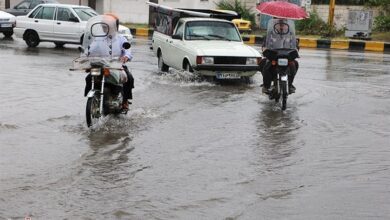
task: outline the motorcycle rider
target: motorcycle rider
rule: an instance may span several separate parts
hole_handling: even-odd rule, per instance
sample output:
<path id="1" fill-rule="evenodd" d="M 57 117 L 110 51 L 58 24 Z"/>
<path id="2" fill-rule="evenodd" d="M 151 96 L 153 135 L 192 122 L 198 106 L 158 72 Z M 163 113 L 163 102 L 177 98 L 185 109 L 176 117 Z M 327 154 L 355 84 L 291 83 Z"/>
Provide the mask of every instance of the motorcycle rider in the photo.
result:
<path id="1" fill-rule="evenodd" d="M 110 31 L 111 26 L 102 24 L 100 28 L 103 33 L 105 37 L 95 37 L 91 43 L 88 49 L 88 56 L 106 56 L 108 57 L 112 55 L 114 56 L 119 55 L 120 59 L 123 64 L 122 66 L 127 76 L 127 81 L 123 85 L 123 99 L 122 106 L 123 110 L 128 110 L 128 104 L 132 102 L 128 101 L 132 99 L 132 90 L 134 87 L 134 79 L 128 68 L 125 64 L 126 62 L 131 61 L 133 57 L 131 51 L 123 48 L 123 44 L 127 42 L 128 43 L 127 39 L 123 36 L 117 33 L 119 26 L 119 19 L 111 14 L 106 14 L 107 18 L 107 23 L 112 23 L 114 18 L 115 27 L 116 29 Z M 84 96 L 86 96 L 92 87 L 92 77 L 89 73 L 85 79 L 86 83 Z M 115 32 L 117 34 L 108 35 L 109 32 Z M 111 42 L 112 48 L 107 47 Z"/>
<path id="2" fill-rule="evenodd" d="M 295 37 L 295 30 L 293 29 L 294 25 L 292 21 L 288 21 L 285 19 L 275 18 L 275 17 L 268 22 L 267 34 L 263 41 L 262 50 L 263 51 L 268 48 L 271 49 L 285 48 L 288 49 L 297 49 L 297 41 Z M 270 90 L 272 80 L 275 73 L 275 68 L 272 67 L 271 61 L 266 58 L 263 58 L 259 65 L 260 65 L 260 70 L 263 76 L 263 83 L 262 92 L 268 94 Z M 293 84 L 293 82 L 299 66 L 297 61 L 295 59 L 292 64 L 289 64 L 290 72 L 289 79 L 288 77 L 289 91 L 291 93 L 295 93 L 296 88 Z"/>

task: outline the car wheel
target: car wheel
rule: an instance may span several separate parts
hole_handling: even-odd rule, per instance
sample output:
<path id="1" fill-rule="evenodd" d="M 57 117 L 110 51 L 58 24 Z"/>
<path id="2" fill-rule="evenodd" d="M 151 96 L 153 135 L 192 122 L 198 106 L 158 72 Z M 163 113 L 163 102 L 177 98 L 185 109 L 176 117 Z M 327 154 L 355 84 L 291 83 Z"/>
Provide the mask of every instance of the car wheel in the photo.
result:
<path id="1" fill-rule="evenodd" d="M 62 48 L 63 47 L 65 43 L 58 43 L 56 42 L 55 44 L 57 48 Z"/>
<path id="2" fill-rule="evenodd" d="M 26 32 L 25 41 L 29 48 L 30 47 L 35 47 L 39 45 L 40 41 L 39 37 L 36 32 L 31 31 L 27 33 Z"/>
<path id="3" fill-rule="evenodd" d="M 169 68 L 169 66 L 164 63 L 162 53 L 160 53 L 158 57 L 158 67 L 160 71 L 164 72 L 168 72 Z"/>
<path id="4" fill-rule="evenodd" d="M 186 61 L 185 68 L 186 71 L 192 73 L 194 72 L 193 68 L 191 66 L 188 61 Z"/>
<path id="5" fill-rule="evenodd" d="M 13 31 L 7 31 L 9 32 L 5 32 L 3 33 L 6 38 L 8 38 L 12 36 L 13 35 Z"/>

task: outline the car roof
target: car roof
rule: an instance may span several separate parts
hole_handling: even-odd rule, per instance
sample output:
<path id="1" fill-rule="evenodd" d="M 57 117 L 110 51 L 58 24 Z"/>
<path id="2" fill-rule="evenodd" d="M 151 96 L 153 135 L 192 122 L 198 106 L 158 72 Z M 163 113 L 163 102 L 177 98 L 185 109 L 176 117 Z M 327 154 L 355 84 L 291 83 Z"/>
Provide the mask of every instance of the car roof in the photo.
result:
<path id="1" fill-rule="evenodd" d="M 39 4 L 44 6 L 47 5 L 58 7 L 65 7 L 80 8 L 90 8 L 90 7 L 82 5 L 65 4 L 58 3 L 41 3 L 43 4 Z"/>
<path id="2" fill-rule="evenodd" d="M 181 20 L 186 21 L 217 21 L 230 23 L 232 22 L 227 20 L 214 18 L 209 18 L 193 17 L 189 17 L 185 18 L 181 18 Z"/>

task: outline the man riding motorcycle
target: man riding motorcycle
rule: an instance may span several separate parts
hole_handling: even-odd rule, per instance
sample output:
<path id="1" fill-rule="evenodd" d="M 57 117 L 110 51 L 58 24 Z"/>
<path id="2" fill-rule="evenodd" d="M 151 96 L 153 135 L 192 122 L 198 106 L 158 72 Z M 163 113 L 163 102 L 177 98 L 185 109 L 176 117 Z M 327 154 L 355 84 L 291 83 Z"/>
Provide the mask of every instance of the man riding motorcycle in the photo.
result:
<path id="1" fill-rule="evenodd" d="M 131 61 L 133 57 L 130 50 L 127 50 L 123 48 L 124 43 L 128 43 L 127 39 L 123 35 L 118 34 L 119 20 L 118 18 L 110 14 L 106 14 L 104 19 L 106 23 L 111 25 L 102 25 L 95 28 L 101 28 L 102 37 L 95 37 L 92 39 L 85 39 L 83 43 L 87 48 L 86 48 L 85 52 L 87 56 L 108 57 L 112 56 L 116 57 L 119 56 L 121 61 L 123 64 L 122 66 L 127 76 L 127 81 L 123 85 L 123 98 L 122 107 L 124 110 L 128 110 L 128 104 L 132 102 L 127 101 L 132 99 L 132 90 L 134 87 L 134 79 L 128 68 L 125 64 L 126 62 Z M 92 77 L 89 73 L 85 79 L 86 83 L 84 96 L 86 96 L 92 87 Z"/>
<path id="2" fill-rule="evenodd" d="M 278 49 L 282 48 L 291 49 L 297 49 L 297 41 L 295 35 L 295 30 L 293 21 L 288 21 L 285 19 L 272 18 L 268 23 L 267 31 L 267 35 L 263 42 L 262 51 L 269 49 Z M 272 80 L 276 70 L 273 67 L 271 61 L 265 58 L 260 62 L 260 70 L 263 76 L 263 85 L 262 92 L 268 94 L 270 90 Z M 294 78 L 297 72 L 299 66 L 297 61 L 295 59 L 293 63 L 289 64 L 290 72 L 290 76 L 288 77 L 289 93 L 294 93 L 296 89 L 293 83 Z"/>

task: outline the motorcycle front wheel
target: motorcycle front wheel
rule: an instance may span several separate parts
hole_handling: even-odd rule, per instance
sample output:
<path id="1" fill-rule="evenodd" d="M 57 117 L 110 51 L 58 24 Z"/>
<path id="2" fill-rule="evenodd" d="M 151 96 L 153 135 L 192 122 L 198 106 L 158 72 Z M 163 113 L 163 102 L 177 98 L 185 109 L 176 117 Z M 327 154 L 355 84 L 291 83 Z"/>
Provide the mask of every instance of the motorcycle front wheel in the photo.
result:
<path id="1" fill-rule="evenodd" d="M 282 110 L 285 110 L 287 106 L 287 99 L 288 93 L 287 95 L 288 91 L 287 89 L 288 83 L 285 81 L 281 81 L 280 84 L 281 88 L 282 102 Z"/>
<path id="2" fill-rule="evenodd" d="M 97 97 L 91 97 L 89 98 L 88 98 L 86 106 L 86 118 L 87 126 L 89 127 L 93 125 L 97 120 L 100 116 L 99 105 L 99 99 L 98 101 Z"/>

